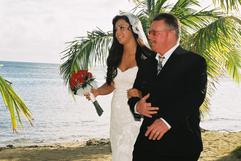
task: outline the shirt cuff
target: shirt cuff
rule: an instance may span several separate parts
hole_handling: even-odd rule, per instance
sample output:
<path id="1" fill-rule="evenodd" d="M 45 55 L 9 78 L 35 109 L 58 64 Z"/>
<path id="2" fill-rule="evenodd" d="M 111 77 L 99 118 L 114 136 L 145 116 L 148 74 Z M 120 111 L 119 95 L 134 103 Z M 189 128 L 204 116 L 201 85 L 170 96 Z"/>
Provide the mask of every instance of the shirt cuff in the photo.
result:
<path id="1" fill-rule="evenodd" d="M 137 107 L 136 108 L 137 104 L 137 102 L 134 107 L 134 112 L 135 114 L 139 114 L 140 115 L 139 111 L 138 113 L 136 109 Z"/>
<path id="2" fill-rule="evenodd" d="M 163 118 L 159 118 L 167 125 L 168 129 L 171 129 L 171 126 L 167 123 L 168 122 L 163 119 Z"/>

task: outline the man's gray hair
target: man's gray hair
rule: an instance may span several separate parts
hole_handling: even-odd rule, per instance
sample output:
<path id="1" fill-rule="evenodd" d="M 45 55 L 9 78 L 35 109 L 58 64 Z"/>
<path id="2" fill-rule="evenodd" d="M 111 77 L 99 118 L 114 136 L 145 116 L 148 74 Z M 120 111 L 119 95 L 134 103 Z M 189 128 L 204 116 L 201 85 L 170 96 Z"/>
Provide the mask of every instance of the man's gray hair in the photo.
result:
<path id="1" fill-rule="evenodd" d="M 178 39 L 180 35 L 180 27 L 178 19 L 173 15 L 169 13 L 160 13 L 160 14 L 156 16 L 153 20 L 154 21 L 164 20 L 164 21 L 167 25 L 168 27 L 176 31 L 177 37 Z"/>

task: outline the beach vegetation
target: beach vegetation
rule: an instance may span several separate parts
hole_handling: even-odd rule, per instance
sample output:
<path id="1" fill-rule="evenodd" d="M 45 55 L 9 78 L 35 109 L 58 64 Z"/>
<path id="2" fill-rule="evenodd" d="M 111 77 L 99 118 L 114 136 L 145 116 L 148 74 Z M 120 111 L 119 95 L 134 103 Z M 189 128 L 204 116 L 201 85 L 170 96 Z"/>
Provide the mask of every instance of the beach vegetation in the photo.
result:
<path id="1" fill-rule="evenodd" d="M 22 127 L 23 125 L 23 124 L 21 120 L 21 114 L 26 117 L 26 118 L 31 125 L 32 125 L 32 115 L 30 111 L 24 102 L 21 98 L 14 90 L 12 87 L 11 82 L 6 80 L 1 76 L 0 77 L 0 91 L 2 98 L 3 101 L 9 112 L 11 120 L 12 126 L 13 131 L 16 132 L 17 126 L 19 122 Z"/>

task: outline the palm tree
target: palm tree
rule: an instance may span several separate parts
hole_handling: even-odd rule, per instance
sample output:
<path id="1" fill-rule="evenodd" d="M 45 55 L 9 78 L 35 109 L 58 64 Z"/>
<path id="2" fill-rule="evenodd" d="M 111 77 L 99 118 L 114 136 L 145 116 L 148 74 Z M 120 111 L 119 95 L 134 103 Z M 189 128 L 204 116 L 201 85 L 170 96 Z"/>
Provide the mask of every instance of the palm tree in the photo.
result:
<path id="1" fill-rule="evenodd" d="M 239 82 L 241 79 L 240 71 L 241 67 L 241 20 L 238 18 L 229 14 L 233 10 L 238 9 L 241 3 L 241 0 L 213 0 L 213 4 L 218 5 L 221 9 L 210 9 L 206 8 L 202 9 L 200 5 L 201 0 L 179 0 L 174 3 L 170 0 L 134 0 L 136 7 L 131 12 L 138 16 L 142 22 L 144 29 L 147 29 L 150 24 L 152 19 L 158 14 L 164 12 L 171 13 L 179 19 L 181 24 L 181 36 L 180 43 L 185 48 L 201 55 L 206 59 L 208 66 L 208 87 L 207 98 L 203 104 L 201 110 L 204 111 L 208 110 L 209 100 L 215 88 L 215 84 L 219 81 L 219 78 L 227 73 L 234 81 Z M 76 72 L 80 69 L 87 68 L 92 66 L 99 61 L 105 62 L 112 39 L 112 32 L 105 32 L 99 29 L 96 30 L 88 33 L 87 37 L 81 37 L 69 43 L 69 45 L 64 52 L 63 50 L 65 62 L 60 67 L 60 71 L 67 85 L 68 85 L 69 79 L 72 72 Z"/>
<path id="2" fill-rule="evenodd" d="M 2 77 L 0 75 L 0 90 L 2 97 L 3 101 L 8 109 L 9 110 L 12 124 L 13 131 L 15 132 L 17 127 L 17 120 L 22 126 L 22 122 L 20 116 L 20 112 L 22 112 L 22 113 L 30 123 L 32 125 L 31 119 L 32 119 L 31 113 L 21 98 L 16 94 L 14 90 L 11 86 L 11 82 L 10 82 L 6 80 Z"/>

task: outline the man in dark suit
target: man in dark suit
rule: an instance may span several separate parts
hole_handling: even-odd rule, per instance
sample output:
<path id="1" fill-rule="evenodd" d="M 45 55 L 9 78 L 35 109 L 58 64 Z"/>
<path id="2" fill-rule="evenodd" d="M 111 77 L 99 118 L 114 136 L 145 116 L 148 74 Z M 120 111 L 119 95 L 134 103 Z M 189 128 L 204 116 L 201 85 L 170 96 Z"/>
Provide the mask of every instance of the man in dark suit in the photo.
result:
<path id="1" fill-rule="evenodd" d="M 144 115 L 144 118 L 139 135 L 136 141 L 133 153 L 133 161 L 197 161 L 203 148 L 202 144 L 200 128 L 199 126 L 200 120 L 200 113 L 199 108 L 203 102 L 206 94 L 207 72 L 205 59 L 199 55 L 189 51 L 185 50 L 179 46 L 179 24 L 177 18 L 170 14 L 162 13 L 155 17 L 150 27 L 148 34 L 152 49 L 157 53 L 155 57 L 144 59 L 142 65 L 139 69 L 134 86 L 137 89 L 141 91 L 144 97 L 142 98 L 133 97 L 129 99 L 128 103 L 132 112 L 137 119 Z"/>

